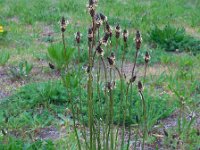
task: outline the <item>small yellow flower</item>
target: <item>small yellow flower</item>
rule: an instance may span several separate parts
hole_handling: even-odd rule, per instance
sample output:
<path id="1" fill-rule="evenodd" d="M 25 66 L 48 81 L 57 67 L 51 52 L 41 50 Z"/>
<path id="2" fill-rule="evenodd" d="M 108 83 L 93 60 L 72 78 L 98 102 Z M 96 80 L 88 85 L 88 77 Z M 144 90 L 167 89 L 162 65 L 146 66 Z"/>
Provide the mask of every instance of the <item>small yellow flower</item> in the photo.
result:
<path id="1" fill-rule="evenodd" d="M 0 33 L 3 32 L 4 32 L 3 27 L 4 26 L 0 26 Z"/>

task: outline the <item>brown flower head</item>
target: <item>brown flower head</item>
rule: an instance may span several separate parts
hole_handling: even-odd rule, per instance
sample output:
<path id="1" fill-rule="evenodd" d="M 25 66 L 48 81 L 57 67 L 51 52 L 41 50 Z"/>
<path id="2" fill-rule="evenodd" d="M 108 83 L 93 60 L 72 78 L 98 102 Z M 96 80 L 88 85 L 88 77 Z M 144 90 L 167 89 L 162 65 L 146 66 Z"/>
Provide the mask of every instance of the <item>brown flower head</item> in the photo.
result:
<path id="1" fill-rule="evenodd" d="M 129 34 L 127 30 L 125 29 L 123 33 L 123 39 L 126 44 L 128 37 Z"/>
<path id="2" fill-rule="evenodd" d="M 61 30 L 63 33 L 64 31 L 65 33 L 66 27 L 69 23 L 68 20 L 67 22 L 63 16 L 60 22 Z"/>
<path id="3" fill-rule="evenodd" d="M 98 1 L 99 0 L 89 0 L 89 4 L 90 6 L 97 5 Z"/>
<path id="4" fill-rule="evenodd" d="M 106 46 L 108 42 L 109 36 L 110 38 L 110 33 L 106 32 L 104 36 L 101 40 L 100 43 L 104 44 Z"/>
<path id="5" fill-rule="evenodd" d="M 129 81 L 129 83 L 131 83 L 135 82 L 136 78 L 136 76 L 133 76 Z"/>
<path id="6" fill-rule="evenodd" d="M 101 13 L 99 14 L 101 19 L 103 22 L 107 22 L 107 16 L 105 16 L 105 15 Z"/>
<path id="7" fill-rule="evenodd" d="M 98 1 L 99 0 L 89 0 L 89 2 L 87 6 L 89 12 L 92 18 L 93 17 L 95 16 L 95 11 Z"/>
<path id="8" fill-rule="evenodd" d="M 197 135 L 200 136 L 200 129 L 197 129 Z"/>
<path id="9" fill-rule="evenodd" d="M 91 27 L 88 29 L 88 41 L 91 42 L 93 41 L 93 31 Z"/>
<path id="10" fill-rule="evenodd" d="M 93 67 L 92 67 L 88 65 L 86 69 L 86 71 L 88 74 L 92 71 Z"/>
<path id="11" fill-rule="evenodd" d="M 81 33 L 79 31 L 75 33 L 75 39 L 78 44 L 80 43 L 81 39 Z"/>
<path id="12" fill-rule="evenodd" d="M 107 57 L 108 62 L 111 67 L 113 67 L 115 64 L 115 57 L 111 56 L 109 57 Z"/>
<path id="13" fill-rule="evenodd" d="M 55 66 L 53 64 L 49 63 L 49 67 L 52 69 L 55 69 Z"/>
<path id="14" fill-rule="evenodd" d="M 109 91 L 115 88 L 116 82 L 114 81 L 112 82 L 107 82 L 106 87 Z"/>
<path id="15" fill-rule="evenodd" d="M 146 51 L 145 56 L 144 60 L 145 58 L 145 63 L 148 63 L 150 59 L 151 58 L 149 53 L 147 52 Z"/>
<path id="16" fill-rule="evenodd" d="M 119 24 L 115 27 L 115 37 L 118 39 L 120 36 L 121 30 Z"/>
<path id="17" fill-rule="evenodd" d="M 108 22 L 106 22 L 106 30 L 110 37 L 112 37 L 112 29 Z"/>
<path id="18" fill-rule="evenodd" d="M 89 5 L 87 5 L 88 10 L 92 18 L 93 17 L 95 16 L 95 12 L 96 6 L 94 3 L 93 5 L 91 1 L 91 5 L 89 2 Z"/>
<path id="19" fill-rule="evenodd" d="M 104 51 L 101 47 L 101 43 L 100 42 L 96 48 L 96 51 L 99 56 L 103 56 L 104 55 Z"/>
<path id="20" fill-rule="evenodd" d="M 143 86 L 141 81 L 138 81 L 138 90 L 139 92 L 143 92 Z"/>
<path id="21" fill-rule="evenodd" d="M 136 34 L 135 41 L 136 45 L 136 49 L 139 50 L 141 46 L 142 40 L 142 39 L 141 35 L 139 31 L 137 31 Z"/>
<path id="22" fill-rule="evenodd" d="M 166 137 L 168 137 L 168 133 L 164 128 L 163 131 Z"/>
<path id="23" fill-rule="evenodd" d="M 103 23 L 101 19 L 100 14 L 96 14 L 95 17 L 95 27 L 98 28 L 103 24 L 101 23 Z"/>

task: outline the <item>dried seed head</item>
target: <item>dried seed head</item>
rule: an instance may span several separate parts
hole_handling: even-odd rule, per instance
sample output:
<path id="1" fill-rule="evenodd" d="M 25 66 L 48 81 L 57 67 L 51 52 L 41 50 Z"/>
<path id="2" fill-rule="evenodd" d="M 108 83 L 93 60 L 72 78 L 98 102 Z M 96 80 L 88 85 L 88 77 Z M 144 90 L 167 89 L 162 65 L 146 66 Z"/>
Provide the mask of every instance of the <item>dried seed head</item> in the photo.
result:
<path id="1" fill-rule="evenodd" d="M 91 27 L 88 29 L 88 41 L 91 42 L 93 41 L 93 31 Z"/>
<path id="2" fill-rule="evenodd" d="M 110 23 L 106 22 L 106 30 L 110 37 L 112 37 L 112 27 L 108 24 Z"/>
<path id="3" fill-rule="evenodd" d="M 96 51 L 99 56 L 103 56 L 104 55 L 104 51 L 101 47 L 101 43 L 98 43 L 100 44 L 96 47 Z"/>
<path id="4" fill-rule="evenodd" d="M 108 82 L 107 85 L 108 90 L 111 90 L 112 89 L 112 85 L 111 82 Z"/>
<path id="5" fill-rule="evenodd" d="M 89 0 L 89 5 L 94 5 L 94 1 L 93 0 Z"/>
<path id="6" fill-rule="evenodd" d="M 96 13 L 95 13 L 98 1 L 99 0 L 89 0 L 89 3 L 85 6 L 87 7 L 90 14 L 92 18 L 94 17 Z"/>
<path id="7" fill-rule="evenodd" d="M 105 16 L 105 15 L 101 13 L 99 14 L 101 19 L 103 22 L 107 22 L 107 16 Z"/>
<path id="8" fill-rule="evenodd" d="M 173 139 L 176 139 L 177 137 L 176 133 L 175 135 L 174 133 L 172 136 Z"/>
<path id="9" fill-rule="evenodd" d="M 90 9 L 89 14 L 90 12 L 91 17 L 94 17 L 95 13 L 95 9 L 91 8 L 93 9 Z"/>
<path id="10" fill-rule="evenodd" d="M 200 130 L 198 128 L 197 131 L 197 136 L 200 136 Z"/>
<path id="11" fill-rule="evenodd" d="M 90 6 L 95 5 L 97 5 L 98 1 L 99 0 L 89 0 L 89 4 Z"/>
<path id="12" fill-rule="evenodd" d="M 55 66 L 53 64 L 49 63 L 49 67 L 52 69 L 55 69 Z"/>
<path id="13" fill-rule="evenodd" d="M 129 81 L 129 83 L 131 83 L 135 82 L 136 78 L 136 76 L 133 76 Z"/>
<path id="14" fill-rule="evenodd" d="M 123 39 L 126 44 L 127 40 L 129 34 L 127 30 L 125 29 L 123 33 Z"/>
<path id="15" fill-rule="evenodd" d="M 115 59 L 114 61 L 113 57 L 107 57 L 108 62 L 111 67 L 113 67 L 115 64 Z"/>
<path id="16" fill-rule="evenodd" d="M 127 78 L 126 74 L 125 73 L 123 74 L 125 79 Z"/>
<path id="17" fill-rule="evenodd" d="M 168 137 L 168 133 L 164 128 L 163 131 L 166 137 Z"/>
<path id="18" fill-rule="evenodd" d="M 115 62 L 115 56 L 114 52 L 111 52 L 111 56 L 110 56 Z"/>
<path id="19" fill-rule="evenodd" d="M 150 59 L 151 58 L 149 53 L 147 52 L 146 51 L 145 56 L 144 60 L 145 58 L 145 63 L 148 63 Z"/>
<path id="20" fill-rule="evenodd" d="M 135 41 L 136 45 L 136 49 L 139 50 L 141 46 L 142 40 L 142 39 L 141 35 L 139 31 L 137 31 L 136 34 Z"/>
<path id="21" fill-rule="evenodd" d="M 95 17 L 95 27 L 98 28 L 102 25 L 103 21 L 101 19 L 100 14 L 96 14 Z"/>
<path id="22" fill-rule="evenodd" d="M 105 45 L 106 46 L 108 42 L 109 36 L 110 38 L 110 33 L 106 32 L 104 36 L 100 42 L 101 43 Z"/>
<path id="23" fill-rule="evenodd" d="M 141 92 L 143 91 L 143 86 L 141 81 L 138 81 L 138 91 Z"/>
<path id="24" fill-rule="evenodd" d="M 119 24 L 115 27 L 115 37 L 118 39 L 120 36 L 121 30 Z"/>
<path id="25" fill-rule="evenodd" d="M 94 18 L 95 14 L 96 4 L 92 1 L 94 0 L 89 1 L 89 4 L 87 6 L 89 12 L 92 18 L 93 16 Z"/>
<path id="26" fill-rule="evenodd" d="M 109 91 L 115 88 L 116 82 L 114 81 L 112 82 L 107 82 L 106 87 Z"/>
<path id="27" fill-rule="evenodd" d="M 64 31 L 65 33 L 66 27 L 69 23 L 68 20 L 67 22 L 63 16 L 60 22 L 61 30 L 63 33 Z"/>
<path id="28" fill-rule="evenodd" d="M 80 32 L 78 32 L 80 31 L 76 32 L 75 37 L 76 42 L 79 44 L 81 40 L 81 36 L 82 36 Z"/>
<path id="29" fill-rule="evenodd" d="M 86 69 L 86 72 L 89 74 L 92 70 L 93 68 L 92 67 L 88 65 Z"/>

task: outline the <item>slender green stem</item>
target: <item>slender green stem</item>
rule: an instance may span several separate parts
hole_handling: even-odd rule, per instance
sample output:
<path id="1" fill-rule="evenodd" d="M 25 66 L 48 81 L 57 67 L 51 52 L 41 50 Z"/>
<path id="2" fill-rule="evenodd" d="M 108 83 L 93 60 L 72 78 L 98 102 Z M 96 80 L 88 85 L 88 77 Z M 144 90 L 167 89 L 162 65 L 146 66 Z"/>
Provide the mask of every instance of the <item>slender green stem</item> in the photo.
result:
<path id="1" fill-rule="evenodd" d="M 118 57 L 119 52 L 118 51 L 118 42 L 119 42 L 117 38 L 116 39 L 116 52 Z"/>
<path id="2" fill-rule="evenodd" d="M 72 111 L 73 119 L 74 131 L 77 139 L 78 149 L 81 150 L 81 146 L 79 137 L 76 125 L 75 118 L 75 112 L 72 100 L 71 102 Z"/>
<path id="3" fill-rule="evenodd" d="M 109 91 L 110 101 L 110 106 L 109 110 L 110 112 L 109 121 L 109 125 L 108 138 L 109 136 L 109 132 L 110 134 L 110 148 L 113 149 L 114 148 L 113 137 L 113 96 L 112 87 Z M 112 84 L 112 68 L 110 68 L 110 84 Z"/>
<path id="4" fill-rule="evenodd" d="M 120 106 L 119 118 L 121 117 L 120 116 L 123 112 L 123 98 L 124 94 L 123 85 L 123 77 L 121 73 L 120 72 L 119 68 L 115 66 L 115 68 L 117 71 L 120 78 L 120 89 L 121 93 L 120 100 L 120 104 L 121 108 Z M 119 119 L 118 123 L 118 127 L 117 132 L 118 135 L 119 129 L 120 119 Z M 123 138 L 123 134 L 121 138 L 123 141 L 124 136 Z M 115 142 L 117 141 L 117 134 L 116 137 Z M 121 145 L 121 149 L 123 146 L 124 145 Z"/>
<path id="5" fill-rule="evenodd" d="M 80 112 L 82 112 L 82 91 L 81 88 L 82 90 L 81 85 L 81 67 L 80 62 L 81 56 L 80 58 L 81 54 L 80 56 L 81 53 L 80 48 L 80 44 L 77 45 L 78 49 L 78 78 L 79 92 L 79 100 L 80 104 L 79 102 L 80 106 Z M 84 130 L 81 130 L 81 132 L 85 141 L 86 147 L 87 149 L 88 147 L 87 139 L 86 134 L 86 130 L 84 125 Z M 84 121 L 83 115 L 79 114 L 78 113 L 78 118 L 81 117 L 82 121 L 83 123 Z"/>
<path id="6" fill-rule="evenodd" d="M 98 135 L 97 136 L 98 150 L 102 149 L 101 148 L 101 141 L 100 137 L 101 133 L 100 134 L 101 126 L 101 119 L 103 116 L 102 115 L 102 111 L 101 104 L 102 104 L 101 100 L 100 85 L 100 78 L 101 74 L 100 61 L 98 57 L 98 64 L 97 79 L 97 91 L 98 95 L 99 105 L 98 106 L 99 110 L 98 110 L 100 115 L 98 119 Z"/>
<path id="7" fill-rule="evenodd" d="M 129 93 L 128 95 L 129 91 L 130 83 L 128 83 L 126 93 L 126 108 L 128 104 L 128 97 Z M 130 126 L 131 127 L 129 124 L 129 136 L 128 140 L 127 149 L 128 150 L 130 143 L 131 130 Z M 129 104 L 129 118 L 131 115 L 131 104 Z M 125 122 L 126 116 L 126 112 L 125 110 L 124 124 L 124 130 L 125 128 Z"/>
<path id="8" fill-rule="evenodd" d="M 62 39 L 64 51 L 64 57 L 66 57 L 66 46 L 65 39 L 64 32 L 62 32 Z"/>
<path id="9" fill-rule="evenodd" d="M 137 49 L 135 54 L 135 58 L 133 67 L 132 72 L 132 77 L 133 77 L 136 65 L 138 55 L 139 49 Z"/>
<path id="10" fill-rule="evenodd" d="M 88 94 L 88 114 L 89 118 L 88 123 L 90 131 L 90 150 L 93 150 L 93 109 L 92 94 L 92 76 L 91 72 L 92 68 L 92 56 L 91 58 L 92 51 L 92 47 L 90 42 L 89 44 L 89 75 L 87 88 Z"/>
<path id="11" fill-rule="evenodd" d="M 141 97 L 143 110 L 143 137 L 142 150 L 144 150 L 145 138 L 146 138 L 147 130 L 147 118 L 146 114 L 147 116 L 146 111 L 146 106 L 144 97 L 142 92 L 139 92 Z"/>
<path id="12" fill-rule="evenodd" d="M 104 141 L 103 139 L 103 141 L 104 149 L 108 149 L 108 144 L 105 139 L 106 139 L 106 125 L 105 123 L 105 127 L 103 131 L 104 131 L 103 136 Z M 102 65 L 103 63 L 104 73 L 105 79 L 105 83 L 107 83 L 107 72 L 106 65 L 104 61 L 103 57 L 101 57 Z M 106 102 L 108 98 L 107 97 L 107 91 L 106 87 L 105 87 L 104 91 Z"/>
<path id="13" fill-rule="evenodd" d="M 111 147 L 110 145 L 111 150 L 113 150 L 114 146 L 113 139 L 113 99 L 112 90 L 110 90 L 109 94 L 110 92 L 110 124 L 109 122 L 110 126 L 110 127 L 111 132 L 110 130 L 111 134 L 110 132 L 111 136 L 111 142 L 110 140 Z"/>
<path id="14" fill-rule="evenodd" d="M 77 140 L 77 142 L 79 150 L 81 150 L 80 141 L 78 134 L 77 128 L 76 127 L 76 123 L 75 112 L 73 103 L 71 93 L 71 86 L 67 84 L 66 83 L 65 76 L 63 76 L 63 73 L 61 77 L 64 84 L 66 88 L 67 92 L 69 95 L 69 101 L 71 105 L 72 112 L 73 118 L 73 122 L 74 130 Z"/>
<path id="15" fill-rule="evenodd" d="M 121 73 L 123 73 L 123 67 L 125 58 L 126 50 L 126 43 L 124 41 L 124 46 L 122 58 L 122 62 L 121 69 Z"/>
<path id="16" fill-rule="evenodd" d="M 144 82 L 142 83 L 145 83 L 146 79 L 146 75 L 147 71 L 148 63 L 145 63 L 144 78 Z"/>
<path id="17" fill-rule="evenodd" d="M 63 50 L 64 55 L 63 53 L 65 59 L 66 57 L 66 49 L 65 36 L 63 31 L 62 34 L 62 38 L 63 46 L 64 52 Z M 67 71 L 69 68 L 68 63 L 67 65 Z"/>

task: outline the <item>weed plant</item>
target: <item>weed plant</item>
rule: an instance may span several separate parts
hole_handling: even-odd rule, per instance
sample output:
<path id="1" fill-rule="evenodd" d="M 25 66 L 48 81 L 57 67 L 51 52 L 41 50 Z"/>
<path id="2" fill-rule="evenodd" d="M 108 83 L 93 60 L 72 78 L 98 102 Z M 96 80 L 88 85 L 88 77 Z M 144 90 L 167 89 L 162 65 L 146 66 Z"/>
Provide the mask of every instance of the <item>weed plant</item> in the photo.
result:
<path id="1" fill-rule="evenodd" d="M 183 28 L 176 28 L 168 24 L 162 29 L 156 26 L 150 30 L 149 35 L 149 40 L 153 42 L 159 46 L 167 51 L 175 51 L 180 52 L 184 51 L 193 53 L 194 54 L 198 53 L 200 50 L 200 41 L 186 34 L 185 29 Z"/>
<path id="2" fill-rule="evenodd" d="M 123 70 L 123 64 L 125 60 L 125 55 L 127 51 L 129 36 L 127 29 L 124 29 L 122 34 L 123 40 L 119 43 L 121 31 L 119 24 L 115 29 L 115 40 L 116 42 L 114 47 L 117 49 L 121 47 L 123 52 L 122 53 L 121 64 L 120 68 L 116 63 L 116 59 L 115 52 L 113 52 L 113 37 L 114 33 L 109 23 L 107 16 L 101 13 L 97 13 L 97 1 L 90 0 L 87 7 L 91 18 L 91 25 L 88 30 L 88 62 L 86 66 L 86 78 L 81 76 L 80 64 L 78 64 L 78 68 L 70 63 L 71 55 L 73 53 L 72 48 L 68 48 L 65 38 L 65 31 L 67 30 L 68 24 L 64 17 L 60 21 L 62 37 L 62 50 L 49 49 L 49 56 L 57 66 L 62 60 L 61 67 L 61 78 L 68 94 L 69 103 L 71 107 L 74 125 L 74 130 L 77 140 L 78 149 L 81 149 L 80 137 L 76 125 L 76 119 L 79 122 L 84 122 L 85 120 L 83 113 L 88 117 L 87 122 L 87 126 L 89 129 L 89 137 L 86 136 L 86 128 L 81 132 L 81 136 L 85 139 L 85 149 L 115 149 L 119 147 L 124 150 L 125 146 L 125 129 L 127 118 L 130 122 L 128 124 L 133 123 L 133 118 L 137 118 L 138 122 L 141 126 L 141 129 L 143 133 L 143 140 L 142 144 L 144 149 L 145 140 L 150 126 L 148 126 L 147 108 L 146 101 L 144 97 L 144 88 L 141 81 L 138 81 L 138 89 L 141 100 L 141 107 L 136 114 L 136 115 L 132 116 L 132 107 L 134 103 L 133 99 L 137 98 L 133 93 L 134 86 L 133 85 L 137 77 L 135 71 L 139 51 L 141 46 L 142 40 L 141 34 L 138 30 L 134 39 L 135 43 L 136 53 L 135 51 L 134 63 L 131 76 L 128 80 Z M 79 31 L 75 34 L 75 38 L 78 52 L 78 60 L 76 57 L 76 62 L 81 63 L 80 57 L 81 55 L 80 47 L 81 35 Z M 147 51 L 144 58 L 145 62 L 144 82 L 146 77 L 148 62 L 149 64 L 150 56 Z M 86 105 L 86 112 L 83 111 L 84 107 L 83 106 L 85 98 L 80 94 L 85 92 L 87 98 Z M 75 88 L 79 89 L 77 100 L 74 101 L 75 98 L 72 91 Z M 128 142 L 126 145 L 127 149 L 129 148 L 131 129 L 129 125 L 129 137 Z M 122 133 L 120 138 L 118 140 L 119 134 L 119 128 L 122 128 Z M 119 92 L 116 92 L 116 87 L 119 86 Z M 118 114 L 117 118 L 114 118 L 114 114 Z M 83 78 L 85 78 L 87 82 L 82 81 Z M 95 93 L 97 93 L 97 96 L 95 100 Z M 116 141 L 120 140 L 121 144 Z M 120 43 L 124 43 L 122 47 Z M 139 114 L 137 114 L 138 112 L 143 112 Z M 116 126 L 113 125 L 115 121 Z M 94 67 L 94 71 L 92 71 Z"/>
<path id="3" fill-rule="evenodd" d="M 2 52 L 4 51 L 0 52 L 0 66 L 4 66 L 8 61 L 10 57 L 10 56 L 9 52 Z"/>
<path id="4" fill-rule="evenodd" d="M 11 78 L 16 79 L 21 79 L 28 76 L 30 73 L 33 67 L 33 65 L 27 61 L 21 61 L 18 65 L 17 67 L 11 67 L 9 71 L 10 71 Z"/>

